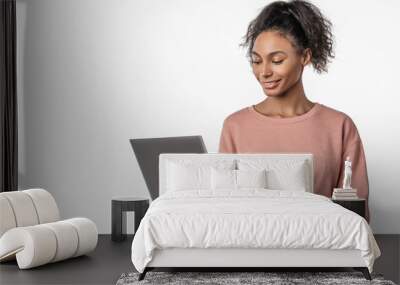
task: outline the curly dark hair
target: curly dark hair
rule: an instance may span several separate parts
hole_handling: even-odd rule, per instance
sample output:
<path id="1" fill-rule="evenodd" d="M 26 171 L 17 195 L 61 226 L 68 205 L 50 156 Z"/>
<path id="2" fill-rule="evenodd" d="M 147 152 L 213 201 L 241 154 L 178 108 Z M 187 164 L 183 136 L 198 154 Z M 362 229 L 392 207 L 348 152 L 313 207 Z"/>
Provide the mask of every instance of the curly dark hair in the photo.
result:
<path id="1" fill-rule="evenodd" d="M 331 30 L 332 23 L 324 17 L 320 10 L 314 5 L 304 0 L 293 0 L 288 2 L 282 1 L 275 1 L 264 7 L 257 17 L 251 21 L 248 27 L 246 35 L 243 37 L 245 41 L 238 46 L 248 46 L 247 57 L 252 63 L 251 54 L 255 40 L 260 33 L 270 30 L 279 32 L 291 41 L 292 44 L 296 49 L 300 55 L 306 48 L 310 48 L 312 53 L 311 62 L 314 68 L 318 73 L 327 72 L 327 65 L 329 61 L 329 57 L 334 58 L 333 47 L 333 36 Z"/>

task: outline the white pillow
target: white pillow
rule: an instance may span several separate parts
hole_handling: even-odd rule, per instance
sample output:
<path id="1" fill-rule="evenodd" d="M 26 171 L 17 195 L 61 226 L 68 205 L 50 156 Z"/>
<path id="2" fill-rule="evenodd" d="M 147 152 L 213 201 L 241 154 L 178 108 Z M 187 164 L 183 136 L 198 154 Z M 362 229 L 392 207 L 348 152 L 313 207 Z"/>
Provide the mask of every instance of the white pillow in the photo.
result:
<path id="1" fill-rule="evenodd" d="M 169 162 L 167 166 L 168 167 L 167 171 L 168 175 L 167 180 L 167 186 L 166 184 L 167 191 L 180 191 L 198 189 L 210 189 L 210 167 L 206 166 L 184 165 L 172 162 Z"/>
<path id="2" fill-rule="evenodd" d="M 309 173 L 310 169 L 306 160 L 292 160 L 284 159 L 280 160 L 274 159 L 238 159 L 238 169 L 243 170 L 266 169 L 267 183 L 267 187 L 265 188 L 276 190 L 308 191 L 306 190 L 311 188 L 309 177 Z"/>
<path id="3" fill-rule="evenodd" d="M 268 189 L 281 190 L 306 191 L 308 183 L 305 173 L 305 163 L 297 165 L 293 168 L 281 169 L 272 169 L 267 172 L 267 177 L 268 185 Z"/>
<path id="4" fill-rule="evenodd" d="M 225 189 L 236 189 L 236 170 L 232 169 L 217 169 L 213 167 L 211 169 L 211 188 L 212 190 Z"/>
<path id="5" fill-rule="evenodd" d="M 224 189 L 237 190 L 243 188 L 266 188 L 267 184 L 266 169 L 258 170 L 241 170 L 219 169 L 211 168 L 211 190 L 220 190 Z"/>
<path id="6" fill-rule="evenodd" d="M 218 169 L 234 169 L 236 165 L 236 160 L 219 159 L 212 161 L 194 161 L 190 159 L 172 159 L 167 161 L 165 165 L 166 177 L 165 186 L 167 192 L 170 191 L 198 190 L 211 190 L 211 167 Z"/>
<path id="7" fill-rule="evenodd" d="M 264 169 L 260 170 L 236 170 L 237 184 L 237 188 L 267 188 L 267 171 Z"/>

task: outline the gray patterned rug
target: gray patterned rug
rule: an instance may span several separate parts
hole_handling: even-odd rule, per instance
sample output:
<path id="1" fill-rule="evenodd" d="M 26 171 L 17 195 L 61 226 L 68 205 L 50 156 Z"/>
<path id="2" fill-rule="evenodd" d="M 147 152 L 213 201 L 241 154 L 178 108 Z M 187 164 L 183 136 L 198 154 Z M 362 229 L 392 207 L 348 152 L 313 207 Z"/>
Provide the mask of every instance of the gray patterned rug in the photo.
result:
<path id="1" fill-rule="evenodd" d="M 177 285 L 192 284 L 211 284 L 215 285 L 220 284 L 226 285 L 239 284 L 280 284 L 284 285 L 299 284 L 329 284 L 327 285 L 363 284 L 396 285 L 394 282 L 384 279 L 382 274 L 371 274 L 371 281 L 365 279 L 361 272 L 165 272 L 149 271 L 143 280 L 138 281 L 139 273 L 123 273 L 115 285 L 117 285 L 152 284 L 162 285 L 167 284 Z"/>

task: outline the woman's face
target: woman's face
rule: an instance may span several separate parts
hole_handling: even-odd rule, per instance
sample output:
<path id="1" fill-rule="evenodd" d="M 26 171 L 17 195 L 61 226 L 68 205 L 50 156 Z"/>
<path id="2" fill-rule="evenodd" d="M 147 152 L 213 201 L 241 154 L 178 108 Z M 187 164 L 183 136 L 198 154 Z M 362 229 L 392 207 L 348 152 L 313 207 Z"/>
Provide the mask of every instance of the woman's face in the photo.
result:
<path id="1" fill-rule="evenodd" d="M 275 31 L 266 31 L 259 34 L 254 43 L 252 51 L 252 66 L 253 72 L 263 89 L 264 93 L 268 96 L 277 96 L 282 95 L 300 80 L 304 66 L 310 62 L 311 55 L 309 48 L 301 56 L 287 38 Z"/>

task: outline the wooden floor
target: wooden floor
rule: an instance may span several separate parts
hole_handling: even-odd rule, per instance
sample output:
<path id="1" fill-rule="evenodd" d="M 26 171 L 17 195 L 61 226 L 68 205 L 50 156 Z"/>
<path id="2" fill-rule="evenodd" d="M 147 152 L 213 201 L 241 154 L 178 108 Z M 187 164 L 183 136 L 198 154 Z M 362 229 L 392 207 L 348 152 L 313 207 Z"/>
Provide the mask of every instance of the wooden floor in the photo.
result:
<path id="1" fill-rule="evenodd" d="M 130 259 L 130 255 L 132 236 L 123 242 L 119 243 L 111 241 L 110 235 L 100 235 L 98 245 L 95 251 L 87 256 L 83 256 L 27 270 L 19 270 L 15 261 L 0 264 L 0 285 L 13 284 L 115 284 L 121 274 L 125 272 L 135 271 Z M 391 280 L 397 284 L 399 283 L 400 275 L 400 235 L 374 235 L 382 252 L 382 256 L 376 260 L 374 267 L 374 272 L 384 274 L 385 278 Z"/>

